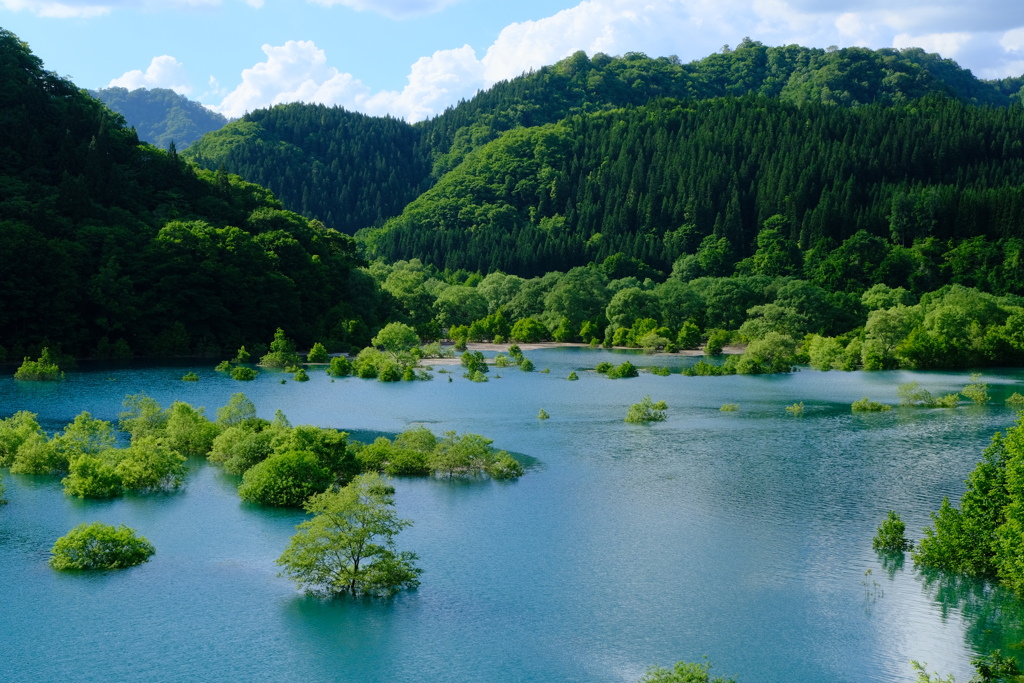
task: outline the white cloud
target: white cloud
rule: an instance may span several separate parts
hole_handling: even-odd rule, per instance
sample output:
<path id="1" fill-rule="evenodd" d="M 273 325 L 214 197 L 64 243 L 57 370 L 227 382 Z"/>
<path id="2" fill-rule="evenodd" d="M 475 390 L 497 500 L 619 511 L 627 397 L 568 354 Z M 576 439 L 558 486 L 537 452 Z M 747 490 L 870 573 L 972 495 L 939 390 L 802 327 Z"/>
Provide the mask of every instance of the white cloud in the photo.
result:
<path id="1" fill-rule="evenodd" d="M 1007 52 L 1024 52 L 1024 27 L 1008 31 L 1001 36 L 999 43 Z"/>
<path id="2" fill-rule="evenodd" d="M 938 53 L 947 58 L 955 58 L 960 52 L 962 48 L 972 40 L 972 35 L 967 33 L 941 33 L 926 35 L 912 36 L 908 34 L 902 33 L 894 36 L 892 46 L 898 48 L 919 47 L 928 52 Z"/>
<path id="3" fill-rule="evenodd" d="M 436 115 L 452 104 L 500 81 L 557 61 L 579 50 L 619 55 L 633 50 L 655 56 L 677 55 L 684 61 L 699 59 L 747 36 L 773 46 L 794 43 L 812 46 L 918 47 L 960 60 L 965 67 L 973 66 L 981 77 L 993 78 L 1019 74 L 1024 42 L 1024 3 L 1003 6 L 996 0 L 979 0 L 968 7 L 958 0 L 906 0 L 897 11 L 890 0 L 584 0 L 577 5 L 541 19 L 512 24 L 504 28 L 479 59 L 472 46 L 437 51 L 412 64 L 404 90 L 374 92 L 355 76 L 330 65 L 325 52 L 309 41 L 291 41 L 282 46 L 262 46 L 268 59 L 242 72 L 242 82 L 215 108 L 230 117 L 283 102 L 300 101 L 333 104 L 372 114 L 389 114 L 414 121 Z M 442 9 L 458 0 L 309 0 L 323 5 L 342 4 L 358 10 L 371 10 L 396 17 Z M 998 34 L 987 28 L 1001 12 L 1004 19 Z"/>
<path id="4" fill-rule="evenodd" d="M 324 6 L 342 5 L 358 11 L 372 11 L 394 19 L 401 19 L 435 13 L 455 4 L 461 0 L 307 0 L 310 2 Z"/>
<path id="5" fill-rule="evenodd" d="M 289 41 L 281 46 L 262 45 L 262 49 L 268 59 L 242 71 L 242 82 L 214 109 L 230 117 L 239 117 L 252 110 L 289 102 L 336 104 L 358 110 L 370 93 L 369 88 L 353 76 L 328 65 L 325 53 L 311 41 Z"/>
<path id="6" fill-rule="evenodd" d="M 183 64 L 170 55 L 161 55 L 153 58 L 145 72 L 138 70 L 128 71 L 120 77 L 111 80 L 107 87 L 122 87 L 132 90 L 140 88 L 167 88 L 184 95 L 190 95 L 192 89 Z"/>
<path id="7" fill-rule="evenodd" d="M 485 66 L 476 57 L 475 52 L 468 44 L 461 48 L 436 52 L 430 57 L 422 57 L 413 65 L 408 79 L 409 83 L 401 92 L 383 91 L 366 100 L 365 112 L 373 114 L 389 114 L 413 121 L 425 119 L 441 112 L 448 106 L 463 98 L 470 98 L 479 90 L 489 85 L 484 78 Z"/>

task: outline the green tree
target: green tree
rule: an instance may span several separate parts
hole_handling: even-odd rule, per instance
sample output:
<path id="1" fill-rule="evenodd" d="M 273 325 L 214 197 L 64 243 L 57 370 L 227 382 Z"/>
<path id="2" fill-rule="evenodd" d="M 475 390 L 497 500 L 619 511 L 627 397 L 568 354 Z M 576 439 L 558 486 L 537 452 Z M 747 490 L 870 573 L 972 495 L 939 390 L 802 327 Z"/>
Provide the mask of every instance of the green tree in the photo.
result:
<path id="1" fill-rule="evenodd" d="M 321 465 L 315 455 L 307 451 L 290 450 L 274 454 L 245 471 L 242 482 L 238 490 L 239 496 L 244 500 L 265 505 L 283 507 L 300 507 L 311 495 L 324 491 L 335 479 L 328 470 Z"/>
<path id="2" fill-rule="evenodd" d="M 218 426 L 205 417 L 205 412 L 203 408 L 196 408 L 184 402 L 176 401 L 170 407 L 165 431 L 168 447 L 186 456 L 205 456 L 211 449 L 213 440 L 220 431 Z"/>
<path id="3" fill-rule="evenodd" d="M 293 341 L 287 337 L 282 328 L 277 328 L 273 340 L 270 345 L 268 353 L 261 358 L 260 364 L 269 367 L 284 367 L 301 364 L 301 360 L 295 349 L 295 345 Z"/>
<path id="4" fill-rule="evenodd" d="M 372 344 L 394 354 L 408 351 L 419 346 L 421 342 L 414 328 L 401 322 L 393 322 L 388 324 L 371 340 Z"/>
<path id="5" fill-rule="evenodd" d="M 130 567 L 146 562 L 156 549 L 143 537 L 136 535 L 135 531 L 123 525 L 115 527 L 98 522 L 90 524 L 81 524 L 57 540 L 51 550 L 50 566 L 58 570 L 106 570 Z"/>
<path id="6" fill-rule="evenodd" d="M 44 347 L 40 357 L 37 361 L 32 361 L 29 357 L 25 357 L 22 364 L 15 373 L 14 378 L 21 381 L 54 381 L 64 378 L 64 373 L 59 368 L 49 349 Z"/>
<path id="7" fill-rule="evenodd" d="M 65 494 L 85 498 L 111 498 L 121 496 L 124 490 L 122 479 L 112 466 L 99 457 L 84 455 L 77 458 L 71 462 L 69 475 L 62 480 Z"/>
<path id="8" fill-rule="evenodd" d="M 237 392 L 232 395 L 226 405 L 217 409 L 217 424 L 221 427 L 228 427 L 252 420 L 256 418 L 256 408 L 253 402 L 243 393 Z"/>
<path id="9" fill-rule="evenodd" d="M 653 402 L 649 396 L 645 396 L 640 403 L 631 405 L 626 416 L 625 421 L 631 423 L 643 423 L 655 421 L 662 421 L 666 419 L 667 404 L 663 401 Z"/>
<path id="10" fill-rule="evenodd" d="M 316 342 L 307 355 L 307 362 L 312 363 L 327 363 L 329 360 L 329 355 L 324 345 L 319 342 Z"/>
<path id="11" fill-rule="evenodd" d="M 532 318 L 522 318 L 515 323 L 511 330 L 511 338 L 519 342 L 528 343 L 534 343 L 542 341 L 548 338 L 550 334 L 547 328 L 539 321 L 531 317 Z"/>
<path id="12" fill-rule="evenodd" d="M 394 508 L 394 489 L 375 472 L 358 476 L 348 485 L 336 491 L 329 491 L 313 496 L 304 508 L 315 517 L 299 525 L 288 546 L 276 563 L 283 567 L 282 574 L 292 579 L 301 588 L 316 593 L 387 596 L 404 589 L 417 588 L 422 570 L 415 566 L 417 556 L 412 552 L 396 550 L 394 539 L 401 530 L 410 526 L 412 521 L 399 518 Z"/>
<path id="13" fill-rule="evenodd" d="M 895 511 L 889 511 L 887 518 L 881 523 L 872 542 L 873 549 L 877 551 L 904 551 L 912 548 L 912 542 L 905 537 L 905 525 Z"/>

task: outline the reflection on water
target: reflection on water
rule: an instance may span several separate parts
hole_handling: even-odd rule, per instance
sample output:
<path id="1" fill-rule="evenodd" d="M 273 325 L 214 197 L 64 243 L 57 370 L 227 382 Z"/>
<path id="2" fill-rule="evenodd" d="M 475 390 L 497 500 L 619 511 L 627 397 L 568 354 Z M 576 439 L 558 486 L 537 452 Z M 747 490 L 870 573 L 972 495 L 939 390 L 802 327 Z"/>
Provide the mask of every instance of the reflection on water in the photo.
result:
<path id="1" fill-rule="evenodd" d="M 242 389 L 267 419 L 280 407 L 293 423 L 337 427 L 366 442 L 417 425 L 486 435 L 499 448 L 528 455 L 533 466 L 520 481 L 397 479 L 397 511 L 416 523 L 398 537 L 398 546 L 418 553 L 424 571 L 421 588 L 388 601 L 323 601 L 299 595 L 277 572 L 275 561 L 304 515 L 296 510 L 270 510 L 238 501 L 237 479 L 195 458 L 183 491 L 97 503 L 65 498 L 56 478 L 7 476 L 9 505 L 0 510 L 0 585 L 6 586 L 1 651 L 7 680 L 526 681 L 633 682 L 651 665 L 710 657 L 718 671 L 748 683 L 913 682 L 910 658 L 967 681 L 971 656 L 996 646 L 1011 654 L 1023 638 L 1021 606 L 1003 591 L 981 582 L 918 573 L 908 558 L 874 554 L 870 539 L 888 510 L 897 510 L 915 539 L 946 495 L 958 500 L 965 479 L 995 430 L 1011 425 L 1015 414 L 1000 403 L 1024 378 L 1020 371 L 987 372 L 995 401 L 990 406 L 853 415 L 849 404 L 863 397 L 895 404 L 897 384 L 915 379 L 935 395 L 960 389 L 969 373 L 796 373 L 787 376 L 691 378 L 677 374 L 610 380 L 585 370 L 604 360 L 619 364 L 624 353 L 562 348 L 526 353 L 546 374 L 508 370 L 480 385 L 461 378 L 393 384 L 312 374 L 309 383 L 281 382 L 279 373 L 265 372 L 253 383 L 232 382 L 198 361 L 162 366 L 88 366 L 53 385 L 26 385 L 0 379 L 0 414 L 29 409 L 51 430 L 60 429 L 82 410 L 116 421 L 124 395 L 143 391 L 165 405 L 178 398 L 213 411 Z M 151 562 L 130 570 L 83 577 L 56 574 L 45 565 L 52 541 L 80 522 L 96 520 L 135 527 L 158 548 Z M 646 395 L 669 403 L 668 420 L 654 425 L 627 425 L 626 409 Z M 694 359 L 628 355 L 634 363 L 682 368 Z M 807 413 L 795 420 L 783 408 L 802 400 Z M 201 375 L 195 384 L 179 380 L 188 369 Z M 723 403 L 740 404 L 736 413 L 719 412 Z M 535 419 L 541 407 L 552 419 Z"/>

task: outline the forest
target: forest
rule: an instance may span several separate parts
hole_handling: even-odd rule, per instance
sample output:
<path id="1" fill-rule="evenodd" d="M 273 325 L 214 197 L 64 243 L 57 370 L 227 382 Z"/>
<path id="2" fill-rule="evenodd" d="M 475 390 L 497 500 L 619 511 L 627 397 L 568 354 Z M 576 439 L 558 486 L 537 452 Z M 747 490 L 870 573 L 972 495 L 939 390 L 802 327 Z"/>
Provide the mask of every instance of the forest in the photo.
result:
<path id="1" fill-rule="evenodd" d="M 136 129 L 71 83 L 46 71 L 24 43 L 5 31 L 0 44 L 11 107 L 6 108 L 2 251 L 10 264 L 0 284 L 9 304 L 0 314 L 0 355 L 15 361 L 48 348 L 57 357 L 225 355 L 244 344 L 260 356 L 277 327 L 305 349 L 318 342 L 331 352 L 360 350 L 390 321 L 409 325 L 420 339 L 566 341 L 667 351 L 740 343 L 754 346 L 747 359 L 708 372 L 781 371 L 803 361 L 821 369 L 957 367 L 1020 364 L 1022 353 L 1024 122 L 1017 81 L 981 82 L 952 62 L 917 50 L 770 48 L 751 41 L 691 64 L 640 55 L 573 57 L 495 87 L 416 126 L 316 105 L 292 104 L 259 111 L 204 137 L 181 155 L 140 142 Z M 254 182 L 294 182 L 279 198 Z"/>

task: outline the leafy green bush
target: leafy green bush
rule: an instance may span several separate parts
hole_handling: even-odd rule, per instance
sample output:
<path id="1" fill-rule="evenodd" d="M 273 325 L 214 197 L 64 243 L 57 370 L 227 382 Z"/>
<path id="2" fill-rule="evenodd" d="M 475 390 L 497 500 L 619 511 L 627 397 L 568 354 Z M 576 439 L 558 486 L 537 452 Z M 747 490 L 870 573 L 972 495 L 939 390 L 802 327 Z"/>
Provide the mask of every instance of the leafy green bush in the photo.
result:
<path id="1" fill-rule="evenodd" d="M 547 412 L 546 410 L 542 409 L 541 408 L 537 416 L 537 419 L 544 420 L 546 420 L 550 418 L 550 416 Z"/>
<path id="2" fill-rule="evenodd" d="M 609 362 L 603 361 L 598 363 L 595 367 L 595 372 L 599 374 L 606 374 L 614 368 L 613 364 Z"/>
<path id="3" fill-rule="evenodd" d="M 236 364 L 244 364 L 249 362 L 251 358 L 251 354 L 247 350 L 243 344 L 238 350 L 234 359 L 229 362 Z"/>
<path id="4" fill-rule="evenodd" d="M 345 356 L 338 357 L 332 357 L 330 360 L 330 364 L 326 373 L 333 377 L 343 377 L 351 375 L 353 371 L 353 366 L 351 361 Z"/>
<path id="5" fill-rule="evenodd" d="M 495 356 L 494 361 L 494 366 L 501 368 L 510 367 L 516 364 L 511 358 L 510 356 L 500 353 Z"/>
<path id="6" fill-rule="evenodd" d="M 892 406 L 871 400 L 867 397 L 862 398 L 851 405 L 852 412 L 884 412 L 892 410 Z"/>
<path id="7" fill-rule="evenodd" d="M 240 381 L 250 381 L 255 380 L 258 375 L 258 371 L 253 368 L 242 366 L 236 366 L 231 371 L 230 375 L 232 379 Z"/>
<path id="8" fill-rule="evenodd" d="M 319 342 L 315 342 L 313 346 L 307 355 L 307 362 L 320 364 L 328 362 L 330 357 L 324 345 Z"/>
<path id="9" fill-rule="evenodd" d="M 29 357 L 25 357 L 22 364 L 14 374 L 15 379 L 21 381 L 54 381 L 62 379 L 65 375 L 59 368 L 48 348 L 43 348 L 40 358 L 36 361 L 32 361 Z"/>
<path id="10" fill-rule="evenodd" d="M 627 360 L 618 366 L 613 368 L 606 373 L 610 379 L 639 377 L 639 370 Z"/>
<path id="11" fill-rule="evenodd" d="M 649 396 L 645 396 L 640 403 L 631 405 L 626 416 L 625 421 L 631 423 L 643 423 L 655 421 L 662 421 L 666 419 L 667 404 L 663 401 L 653 402 Z"/>
<path id="12" fill-rule="evenodd" d="M 669 376 L 672 374 L 670 368 L 666 367 L 653 367 L 649 370 L 651 374 L 659 376 Z"/>
<path id="13" fill-rule="evenodd" d="M 734 366 L 729 364 L 723 365 L 717 365 L 708 363 L 702 359 L 692 366 L 684 370 L 683 374 L 687 376 L 719 376 L 736 374 Z"/>
<path id="14" fill-rule="evenodd" d="M 294 450 L 276 453 L 248 469 L 244 474 L 242 482 L 238 490 L 239 496 L 244 500 L 270 506 L 289 507 L 299 507 L 312 495 L 326 490 L 334 478 L 328 470 L 321 466 L 314 454 L 308 451 L 299 451 Z"/>
<path id="15" fill-rule="evenodd" d="M 721 406 L 720 411 L 723 412 L 734 412 L 739 411 L 739 405 L 735 403 L 726 403 Z"/>
<path id="16" fill-rule="evenodd" d="M 964 387 L 960 393 L 964 396 L 978 405 L 987 403 L 991 400 L 988 391 L 989 385 L 981 380 L 982 375 L 979 373 L 973 373 L 970 377 L 971 383 Z"/>
<path id="17" fill-rule="evenodd" d="M 725 345 L 729 343 L 731 339 L 731 335 L 728 331 L 719 329 L 709 330 L 708 338 L 703 349 L 705 355 L 716 355 L 721 354 Z"/>
<path id="18" fill-rule="evenodd" d="M 293 380 L 298 382 L 302 382 L 309 381 L 310 377 L 305 369 L 300 367 L 293 375 Z"/>
<path id="19" fill-rule="evenodd" d="M 225 360 L 220 362 L 215 368 L 215 371 L 220 372 L 225 372 L 230 373 L 232 370 L 232 366 L 230 362 Z"/>
<path id="20" fill-rule="evenodd" d="M 519 362 L 519 367 L 521 371 L 527 372 L 531 372 L 535 370 L 535 366 L 531 360 L 525 357 Z"/>
<path id="21" fill-rule="evenodd" d="M 792 405 L 786 407 L 785 409 L 790 415 L 797 416 L 802 416 L 805 411 L 804 402 L 799 402 Z"/>
<path id="22" fill-rule="evenodd" d="M 1018 392 L 1016 392 L 1010 396 L 1006 399 L 1005 403 L 1010 406 L 1020 406 L 1024 405 L 1024 396 Z"/>
<path id="23" fill-rule="evenodd" d="M 293 341 L 286 336 L 281 328 L 278 328 L 275 333 L 274 338 L 269 347 L 269 352 L 262 357 L 260 361 L 260 365 L 271 367 L 275 367 L 284 368 L 291 365 L 299 365 L 301 360 L 295 349 L 295 345 Z"/>
<path id="24" fill-rule="evenodd" d="M 577 381 L 579 378 L 576 372 L 575 371 L 571 371 L 567 377 L 567 380 L 572 381 Z"/>
<path id="25" fill-rule="evenodd" d="M 550 333 L 543 323 L 533 318 L 522 318 L 515 323 L 511 330 L 511 338 L 519 342 L 528 343 L 534 343 L 542 341 L 550 337 Z"/>
<path id="26" fill-rule="evenodd" d="M 51 550 L 50 566 L 58 570 L 106 570 L 130 567 L 146 562 L 155 552 L 155 548 L 143 537 L 136 535 L 135 531 L 123 525 L 116 527 L 97 522 L 90 524 L 81 524 L 57 540 Z"/>
<path id="27" fill-rule="evenodd" d="M 873 549 L 877 551 L 901 551 L 910 550 L 913 544 L 905 536 L 905 525 L 896 512 L 890 510 L 887 517 L 880 525 L 872 542 Z"/>
<path id="28" fill-rule="evenodd" d="M 193 382 L 197 382 L 200 378 L 198 374 L 191 370 L 182 377 L 182 381 Z"/>

